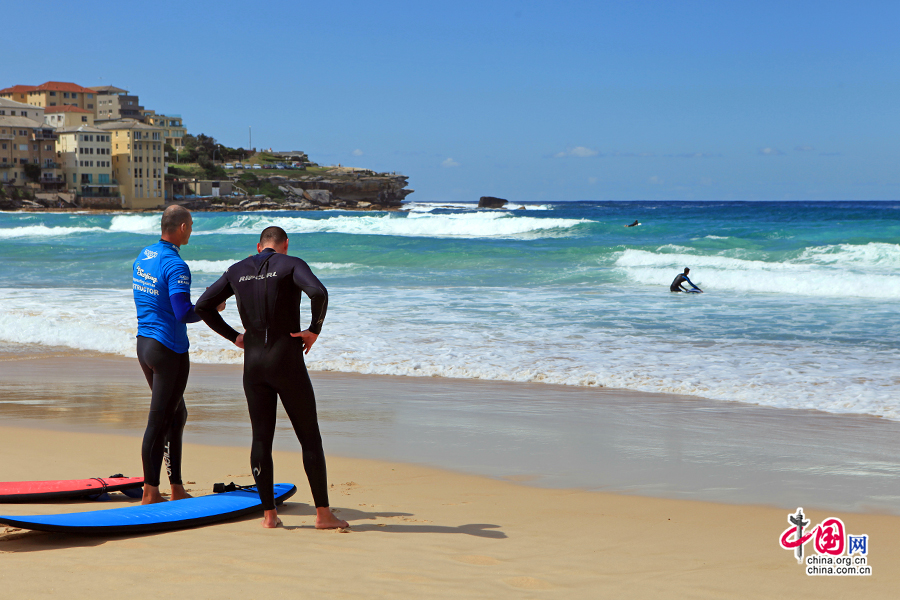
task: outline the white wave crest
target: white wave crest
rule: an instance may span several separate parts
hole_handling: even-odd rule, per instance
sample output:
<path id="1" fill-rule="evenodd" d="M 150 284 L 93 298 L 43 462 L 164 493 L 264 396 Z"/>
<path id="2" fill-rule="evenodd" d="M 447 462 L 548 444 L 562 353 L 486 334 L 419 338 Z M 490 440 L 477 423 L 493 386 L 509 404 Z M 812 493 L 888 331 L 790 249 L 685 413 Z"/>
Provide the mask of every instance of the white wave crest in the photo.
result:
<path id="1" fill-rule="evenodd" d="M 209 273 L 220 274 L 242 259 L 243 258 L 238 258 L 231 260 L 188 260 L 186 261 L 192 273 Z M 361 265 L 354 263 L 344 263 L 321 262 L 317 263 L 309 263 L 309 266 L 314 269 L 325 271 L 345 270 L 352 269 Z"/>
<path id="2" fill-rule="evenodd" d="M 185 261 L 190 269 L 192 273 L 210 273 L 221 274 L 230 267 L 241 259 L 236 259 L 234 260 L 189 260 Z"/>
<path id="3" fill-rule="evenodd" d="M 28 225 L 28 226 L 9 228 L 0 228 L 0 239 L 26 238 L 29 237 L 49 237 L 66 236 L 76 234 L 96 232 L 105 232 L 105 229 L 98 227 L 50 227 L 43 225 Z"/>
<path id="4" fill-rule="evenodd" d="M 475 211 L 479 210 L 477 203 L 466 203 L 410 202 L 404 204 L 404 210 L 414 213 L 419 212 L 431 212 L 438 209 L 451 210 L 468 210 Z M 509 202 L 503 207 L 503 210 L 525 210 L 540 211 L 553 210 L 552 205 L 543 204 L 539 205 L 529 204 L 513 203 Z"/>
<path id="5" fill-rule="evenodd" d="M 594 222 L 583 219 L 551 219 L 521 216 L 505 212 L 479 213 L 436 215 L 425 213 L 390 214 L 375 216 L 351 216 L 343 215 L 321 219 L 298 217 L 244 215 L 238 216 L 232 224 L 217 230 L 206 232 L 196 232 L 195 235 L 218 233 L 238 234 L 257 233 L 262 225 L 278 225 L 290 233 L 337 233 L 363 235 L 380 235 L 414 237 L 506 238 L 528 235 L 537 236 L 551 236 L 585 223 Z"/>
<path id="6" fill-rule="evenodd" d="M 157 214 L 149 215 L 115 215 L 111 221 L 109 228 L 109 232 L 122 232 L 126 233 L 151 234 L 159 235 L 160 229 L 160 222 L 161 216 Z"/>

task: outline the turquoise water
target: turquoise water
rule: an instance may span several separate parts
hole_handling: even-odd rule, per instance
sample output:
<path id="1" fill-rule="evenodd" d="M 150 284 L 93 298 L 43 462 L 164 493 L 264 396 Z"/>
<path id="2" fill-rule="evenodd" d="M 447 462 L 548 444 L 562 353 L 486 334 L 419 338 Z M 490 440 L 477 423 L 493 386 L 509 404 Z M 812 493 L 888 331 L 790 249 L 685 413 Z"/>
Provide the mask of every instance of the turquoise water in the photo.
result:
<path id="1" fill-rule="evenodd" d="M 331 295 L 324 333 L 309 358 L 311 368 L 353 372 L 529 381 L 681 393 L 714 399 L 900 417 L 897 389 L 900 352 L 897 300 L 900 295 L 900 202 L 562 202 L 502 210 L 476 210 L 474 205 L 410 203 L 399 213 L 319 212 L 291 213 L 195 213 L 194 236 L 181 253 L 193 271 L 195 290 L 202 290 L 233 262 L 253 253 L 260 229 L 272 223 L 291 234 L 291 253 L 305 258 L 329 289 Z M 159 214 L 76 214 L 0 213 L 0 340 L 133 355 L 135 324 L 130 287 L 131 263 L 141 247 L 157 240 Z M 189 326 L 194 362 L 240 362 L 241 354 L 200 324 Z M 686 266 L 705 295 L 669 294 L 669 282 Z M 229 305 L 225 317 L 237 325 L 236 311 Z M 638 218 L 640 227 L 622 227 Z"/>

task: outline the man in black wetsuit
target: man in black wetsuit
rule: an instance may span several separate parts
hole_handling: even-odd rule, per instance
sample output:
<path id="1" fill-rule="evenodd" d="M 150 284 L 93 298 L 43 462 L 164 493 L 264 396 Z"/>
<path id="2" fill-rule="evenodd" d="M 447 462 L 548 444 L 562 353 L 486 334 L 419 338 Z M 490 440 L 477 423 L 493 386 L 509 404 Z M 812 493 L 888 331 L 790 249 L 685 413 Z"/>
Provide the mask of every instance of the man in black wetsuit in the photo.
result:
<path id="1" fill-rule="evenodd" d="M 252 425 L 251 467 L 265 513 L 263 527 L 276 527 L 281 523 L 274 505 L 272 448 L 276 421 L 277 395 L 280 398 L 302 447 L 303 462 L 316 507 L 316 527 L 320 529 L 347 527 L 347 522 L 337 518 L 329 508 L 325 458 L 318 426 L 314 394 L 303 356 L 310 351 L 320 332 L 327 308 L 328 292 L 302 259 L 287 256 L 289 239 L 281 227 L 269 227 L 263 230 L 257 248 L 258 254 L 232 265 L 219 280 L 209 287 L 197 302 L 196 312 L 213 330 L 245 350 L 243 383 Z M 228 325 L 216 311 L 216 306 L 234 294 L 246 333 L 240 334 Z M 308 329 L 300 331 L 300 311 L 301 291 L 311 299 L 312 320 Z"/>
<path id="2" fill-rule="evenodd" d="M 685 282 L 691 285 L 692 289 L 702 293 L 701 289 L 692 283 L 688 276 L 690 269 L 686 267 L 683 272 L 676 277 L 670 286 L 670 292 L 686 292 L 691 291 L 682 287 Z"/>

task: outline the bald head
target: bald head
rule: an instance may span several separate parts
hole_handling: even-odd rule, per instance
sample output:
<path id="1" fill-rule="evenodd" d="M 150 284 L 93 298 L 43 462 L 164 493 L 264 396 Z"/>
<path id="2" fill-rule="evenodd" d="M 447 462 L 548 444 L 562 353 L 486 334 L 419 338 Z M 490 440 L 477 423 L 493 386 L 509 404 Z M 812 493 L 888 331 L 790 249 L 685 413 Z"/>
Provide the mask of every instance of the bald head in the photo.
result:
<path id="1" fill-rule="evenodd" d="M 179 246 L 187 244 L 192 231 L 192 218 L 190 212 L 184 207 L 177 205 L 172 205 L 165 209 L 162 216 L 161 223 L 161 238 L 164 240 Z"/>

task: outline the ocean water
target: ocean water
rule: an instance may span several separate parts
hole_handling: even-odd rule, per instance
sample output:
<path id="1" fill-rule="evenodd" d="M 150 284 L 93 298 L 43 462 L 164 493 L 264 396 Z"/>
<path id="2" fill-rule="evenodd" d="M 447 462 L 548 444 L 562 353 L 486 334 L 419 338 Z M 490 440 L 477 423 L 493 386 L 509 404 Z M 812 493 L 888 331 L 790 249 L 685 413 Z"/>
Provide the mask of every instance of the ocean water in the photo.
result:
<path id="1" fill-rule="evenodd" d="M 515 206 L 505 210 L 480 210 L 469 204 L 408 203 L 402 212 L 195 213 L 193 238 L 180 252 L 194 274 L 194 299 L 231 264 L 254 252 L 260 229 L 271 224 L 283 226 L 291 237 L 291 253 L 305 259 L 330 291 L 329 310 L 322 336 L 307 359 L 311 369 L 335 371 L 600 386 L 691 395 L 716 400 L 900 418 L 900 310 L 900 202 L 561 202 Z M 0 341 L 8 352 L 20 347 L 84 350 L 133 356 L 136 325 L 131 288 L 131 264 L 140 249 L 158 239 L 159 214 L 0 213 Z M 193 362 L 240 363 L 241 352 L 199 323 L 189 326 Z M 667 286 L 686 265 L 705 294 L 671 294 Z M 224 317 L 238 327 L 238 314 L 230 301 Z M 622 227 L 638 218 L 640 227 Z"/>

